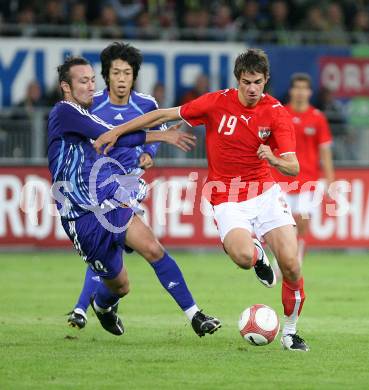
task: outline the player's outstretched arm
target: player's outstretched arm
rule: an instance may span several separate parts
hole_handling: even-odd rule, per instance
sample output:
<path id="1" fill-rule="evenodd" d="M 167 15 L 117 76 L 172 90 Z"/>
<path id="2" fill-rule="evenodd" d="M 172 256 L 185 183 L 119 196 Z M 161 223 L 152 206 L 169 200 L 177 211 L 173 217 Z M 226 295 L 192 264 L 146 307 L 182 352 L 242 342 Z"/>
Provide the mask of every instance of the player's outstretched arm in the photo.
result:
<path id="1" fill-rule="evenodd" d="M 105 144 L 104 153 L 105 155 L 111 147 L 115 144 L 118 138 L 122 135 L 130 133 L 137 130 L 142 129 L 154 127 L 166 122 L 180 119 L 179 111 L 179 107 L 175 107 L 171 108 L 165 109 L 160 109 L 152 111 L 114 128 L 105 133 L 98 137 L 94 144 L 95 150 L 99 153 L 101 153 L 101 149 Z"/>
<path id="2" fill-rule="evenodd" d="M 260 159 L 266 159 L 270 165 L 274 167 L 283 174 L 289 176 L 297 176 L 299 172 L 299 164 L 295 153 L 291 153 L 278 157 L 272 152 L 270 146 L 262 144 L 258 149 L 257 154 Z"/>
<path id="3" fill-rule="evenodd" d="M 182 123 L 177 124 L 170 127 L 165 131 L 146 131 L 146 143 L 159 142 L 165 142 L 169 144 L 173 145 L 182 150 L 186 152 L 196 145 L 195 143 L 196 137 L 192 134 L 181 131 L 179 129 Z"/>

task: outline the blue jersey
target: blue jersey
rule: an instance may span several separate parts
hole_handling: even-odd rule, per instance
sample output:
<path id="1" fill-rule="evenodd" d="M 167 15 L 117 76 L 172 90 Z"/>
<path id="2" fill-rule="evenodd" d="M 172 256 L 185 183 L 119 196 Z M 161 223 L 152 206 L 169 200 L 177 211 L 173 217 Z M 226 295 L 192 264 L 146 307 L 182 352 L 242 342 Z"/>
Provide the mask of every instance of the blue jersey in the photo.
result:
<path id="1" fill-rule="evenodd" d="M 152 96 L 136 92 L 132 90 L 130 95 L 128 104 L 124 105 L 115 105 L 110 102 L 108 91 L 105 89 L 95 93 L 92 107 L 90 108 L 90 112 L 102 119 L 106 122 L 115 126 L 122 124 L 148 112 L 158 109 L 157 103 Z M 154 159 L 160 143 L 153 143 L 151 144 L 141 145 L 134 148 L 124 147 L 119 147 L 116 144 L 109 152 L 109 157 L 116 159 L 124 168 L 126 174 L 139 166 L 139 158 L 142 153 L 148 153 Z M 122 174 L 119 170 L 119 165 L 116 165 L 112 168 L 115 173 Z M 163 125 L 162 126 L 153 128 L 150 130 L 165 130 L 167 126 Z"/>
<path id="2" fill-rule="evenodd" d="M 92 140 L 113 127 L 77 104 L 67 101 L 61 101 L 55 105 L 49 115 L 48 126 L 48 154 L 49 170 L 51 171 L 54 194 L 57 190 L 56 201 L 58 209 L 62 217 L 69 220 L 76 219 L 100 206 L 104 203 L 114 199 L 117 191 L 122 190 L 117 180 L 112 180 L 112 167 L 116 164 L 104 163 L 106 157 L 97 154 L 92 145 Z M 146 133 L 142 130 L 119 138 L 116 144 L 117 149 L 133 148 L 144 143 L 146 138 Z"/>

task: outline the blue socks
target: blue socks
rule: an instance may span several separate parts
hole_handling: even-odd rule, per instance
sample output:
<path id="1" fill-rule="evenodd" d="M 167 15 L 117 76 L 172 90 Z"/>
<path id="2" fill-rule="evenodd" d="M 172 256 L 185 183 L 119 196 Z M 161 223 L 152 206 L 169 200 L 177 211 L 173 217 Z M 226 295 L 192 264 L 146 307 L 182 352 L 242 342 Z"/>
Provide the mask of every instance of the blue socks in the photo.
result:
<path id="1" fill-rule="evenodd" d="M 80 296 L 76 305 L 74 309 L 81 309 L 86 313 L 88 308 L 90 304 L 90 298 L 95 295 L 95 302 L 100 308 L 105 309 L 116 304 L 119 300 L 119 296 L 111 293 L 111 292 L 105 285 L 101 280 L 99 276 L 95 274 L 88 265 L 86 272 L 84 283 Z"/>
<path id="2" fill-rule="evenodd" d="M 181 308 L 185 312 L 189 309 L 195 306 L 198 311 L 198 309 L 192 296 L 190 292 L 187 287 L 186 283 L 180 270 L 178 266 L 175 261 L 171 258 L 167 252 L 165 252 L 164 256 L 159 260 L 151 264 L 161 284 L 174 299 Z"/>
<path id="3" fill-rule="evenodd" d="M 97 292 L 96 290 L 95 300 L 94 300 L 96 304 L 95 307 L 96 309 L 96 305 L 101 309 L 107 309 L 112 306 L 116 304 L 119 300 L 121 298 L 117 295 L 113 294 L 109 288 L 102 282 L 101 282 L 98 287 Z"/>
<path id="4" fill-rule="evenodd" d="M 187 317 L 191 320 L 194 314 L 199 310 L 187 286 L 180 269 L 174 260 L 165 251 L 163 258 L 151 264 L 161 284 L 174 299 L 180 307 L 185 313 Z M 90 303 L 90 297 L 95 295 L 95 302 L 100 308 L 105 309 L 116 304 L 119 300 L 119 296 L 112 293 L 92 270 L 90 267 L 87 267 L 84 284 L 78 302 L 75 307 L 82 309 L 85 313 Z"/>
<path id="5" fill-rule="evenodd" d="M 100 282 L 100 277 L 95 274 L 89 266 L 87 266 L 87 268 L 83 287 L 78 300 L 77 304 L 75 305 L 75 309 L 77 308 L 81 309 L 85 312 L 87 312 L 87 308 L 89 307 L 90 303 L 90 297 L 94 295 L 95 295 L 99 285 L 104 283 Z"/>

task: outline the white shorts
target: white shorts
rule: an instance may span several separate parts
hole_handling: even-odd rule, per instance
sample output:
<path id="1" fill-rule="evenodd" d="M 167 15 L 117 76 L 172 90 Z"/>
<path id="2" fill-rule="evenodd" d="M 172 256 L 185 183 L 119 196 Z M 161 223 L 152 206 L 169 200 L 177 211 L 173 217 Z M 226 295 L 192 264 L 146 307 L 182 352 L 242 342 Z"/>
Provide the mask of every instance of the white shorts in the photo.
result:
<path id="1" fill-rule="evenodd" d="M 284 195 L 279 185 L 275 184 L 271 188 L 255 198 L 241 202 L 227 202 L 214 206 L 214 216 L 222 243 L 226 235 L 234 228 L 243 228 L 247 230 L 251 233 L 255 233 L 256 236 L 260 241 L 266 233 L 275 228 L 287 225 L 296 225 L 292 215 L 291 210 L 285 200 Z"/>
<path id="2" fill-rule="evenodd" d="M 298 214 L 303 215 L 310 215 L 314 209 L 314 205 L 313 201 L 314 191 L 305 191 L 300 193 L 292 194 L 288 193 L 284 194 L 287 202 L 290 207 L 293 214 L 296 215 Z"/>

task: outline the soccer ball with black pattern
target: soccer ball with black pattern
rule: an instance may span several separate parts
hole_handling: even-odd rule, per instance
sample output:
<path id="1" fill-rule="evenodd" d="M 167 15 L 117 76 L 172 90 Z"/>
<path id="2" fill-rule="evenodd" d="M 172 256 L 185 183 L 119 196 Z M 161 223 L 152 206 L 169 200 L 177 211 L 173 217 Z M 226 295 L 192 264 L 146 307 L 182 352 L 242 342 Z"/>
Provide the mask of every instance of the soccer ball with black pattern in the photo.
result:
<path id="1" fill-rule="evenodd" d="M 280 325 L 277 313 L 271 308 L 262 304 L 255 304 L 242 312 L 238 323 L 240 334 L 249 344 L 256 346 L 262 346 L 271 343 L 276 337 L 279 331 Z"/>

